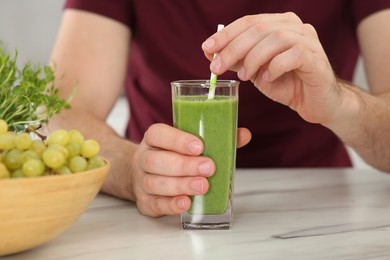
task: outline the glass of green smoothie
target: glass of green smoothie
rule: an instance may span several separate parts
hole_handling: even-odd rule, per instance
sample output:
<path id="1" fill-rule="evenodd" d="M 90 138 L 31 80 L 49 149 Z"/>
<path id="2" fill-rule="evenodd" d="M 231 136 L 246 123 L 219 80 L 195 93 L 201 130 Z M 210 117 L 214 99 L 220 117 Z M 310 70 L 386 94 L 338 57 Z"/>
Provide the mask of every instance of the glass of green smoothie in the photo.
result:
<path id="1" fill-rule="evenodd" d="M 216 166 L 216 171 L 214 175 L 208 178 L 209 184 L 209 190 L 205 195 L 199 196 L 191 196 L 192 204 L 190 209 L 181 215 L 181 224 L 183 229 L 230 229 L 233 218 L 233 190 L 236 155 L 237 123 L 238 99 L 238 94 L 239 82 L 232 80 L 218 80 L 215 84 L 215 93 L 210 99 L 209 90 L 211 85 L 209 80 L 182 80 L 171 82 L 172 92 L 173 114 L 173 119 L 174 127 L 197 136 L 204 142 L 204 151 L 203 155 L 212 158 Z"/>

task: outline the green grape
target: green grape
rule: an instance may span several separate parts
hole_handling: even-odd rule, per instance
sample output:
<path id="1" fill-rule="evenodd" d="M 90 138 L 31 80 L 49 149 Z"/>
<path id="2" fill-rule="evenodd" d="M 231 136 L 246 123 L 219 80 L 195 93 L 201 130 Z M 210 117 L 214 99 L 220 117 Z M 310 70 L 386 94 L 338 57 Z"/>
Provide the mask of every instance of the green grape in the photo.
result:
<path id="1" fill-rule="evenodd" d="M 15 170 L 11 173 L 11 178 L 21 178 L 26 177 L 24 174 L 22 169 L 20 168 Z"/>
<path id="2" fill-rule="evenodd" d="M 73 173 L 85 171 L 87 168 L 87 160 L 84 158 L 80 156 L 75 156 L 71 158 L 69 162 L 69 168 Z"/>
<path id="3" fill-rule="evenodd" d="M 64 155 L 65 159 L 68 158 L 69 154 L 69 152 L 64 146 L 57 144 L 52 144 L 48 146 L 48 149 L 55 149 L 59 151 Z"/>
<path id="4" fill-rule="evenodd" d="M 8 131 L 8 125 L 6 121 L 1 119 L 0 120 L 0 134 L 7 133 Z"/>
<path id="5" fill-rule="evenodd" d="M 15 148 L 15 138 L 16 138 L 14 134 L 7 132 L 5 133 L 0 134 L 0 150 L 10 150 L 14 148 Z"/>
<path id="6" fill-rule="evenodd" d="M 91 158 L 97 155 L 100 149 L 100 147 L 97 141 L 92 139 L 91 139 L 84 141 L 82 145 L 81 146 L 81 155 L 86 158 Z"/>
<path id="7" fill-rule="evenodd" d="M 10 150 L 4 150 L 3 152 L 2 150 L 0 157 L 1 155 L 1 160 L 3 163 L 5 159 L 7 154 L 9 151 Z"/>
<path id="8" fill-rule="evenodd" d="M 65 147 L 68 151 L 69 153 L 69 157 L 73 157 L 77 155 L 80 155 L 81 151 L 81 146 L 78 142 L 74 141 L 71 140 L 70 142 L 65 145 Z"/>
<path id="9" fill-rule="evenodd" d="M 36 177 L 41 176 L 44 174 L 45 170 L 45 164 L 39 159 L 30 159 L 24 163 L 22 169 L 25 176 L 30 177 Z"/>
<path id="10" fill-rule="evenodd" d="M 10 173 L 5 164 L 4 164 L 0 162 L 0 179 L 10 178 Z"/>
<path id="11" fill-rule="evenodd" d="M 21 133 L 14 133 L 8 132 L 8 126 L 4 121 L 0 119 L 0 178 L 13 178 L 32 177 L 57 174 L 60 175 L 66 175 L 84 171 L 101 167 L 105 165 L 104 159 L 98 155 L 100 148 L 99 143 L 95 140 L 91 139 L 85 140 L 81 132 L 77 130 L 72 130 L 68 132 L 65 130 L 56 130 L 49 135 L 46 142 L 39 139 L 33 141 L 30 134 L 25 132 Z"/>
<path id="12" fill-rule="evenodd" d="M 39 159 L 41 158 L 39 153 L 33 150 L 25 150 L 24 152 L 23 150 L 22 157 L 22 161 L 23 163 L 31 159 Z"/>
<path id="13" fill-rule="evenodd" d="M 44 142 L 43 141 L 38 139 L 39 140 L 33 140 L 31 145 L 30 149 L 36 152 L 40 155 L 46 150 L 46 146 Z"/>
<path id="14" fill-rule="evenodd" d="M 80 131 L 73 129 L 68 132 L 70 136 L 70 141 L 74 141 L 80 144 L 81 145 L 84 141 L 84 137 L 82 133 Z"/>
<path id="15" fill-rule="evenodd" d="M 48 136 L 47 143 L 50 145 L 55 144 L 59 144 L 63 146 L 67 144 L 69 142 L 70 138 L 70 136 L 66 130 L 61 129 L 53 132 Z"/>
<path id="16" fill-rule="evenodd" d="M 72 174 L 72 172 L 67 166 L 63 166 L 57 169 L 54 170 L 60 175 L 68 175 Z"/>
<path id="17" fill-rule="evenodd" d="M 47 148 L 42 154 L 42 158 L 45 164 L 50 168 L 55 169 L 60 167 L 64 164 L 65 160 L 65 157 L 62 152 L 57 149 L 53 149 Z"/>
<path id="18" fill-rule="evenodd" d="M 29 149 L 32 143 L 32 139 L 30 135 L 27 133 L 19 133 L 21 134 L 17 134 L 15 140 L 15 144 L 18 149 L 24 150 Z"/>
<path id="19" fill-rule="evenodd" d="M 87 169 L 90 170 L 90 169 L 94 169 L 102 167 L 105 165 L 105 162 L 103 158 L 99 156 L 95 156 L 91 158 L 88 161 Z"/>
<path id="20" fill-rule="evenodd" d="M 23 162 L 22 161 L 22 156 L 23 152 L 19 149 L 15 148 L 8 152 L 5 158 L 4 162 L 8 169 L 13 170 L 17 169 L 21 167 Z"/>

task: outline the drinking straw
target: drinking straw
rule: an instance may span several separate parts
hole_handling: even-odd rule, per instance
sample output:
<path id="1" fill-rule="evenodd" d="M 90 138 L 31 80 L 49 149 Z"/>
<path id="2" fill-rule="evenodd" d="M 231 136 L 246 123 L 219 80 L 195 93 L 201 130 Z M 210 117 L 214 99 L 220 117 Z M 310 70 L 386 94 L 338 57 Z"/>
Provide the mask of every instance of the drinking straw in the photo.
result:
<path id="1" fill-rule="evenodd" d="M 209 101 L 211 99 L 214 99 L 216 84 L 217 79 L 217 75 L 212 72 L 211 71 L 210 82 L 210 87 L 208 97 Z M 224 25 L 222 24 L 218 24 L 217 31 L 217 32 L 223 29 L 224 27 Z M 213 60 L 218 56 L 218 53 L 214 53 Z"/>

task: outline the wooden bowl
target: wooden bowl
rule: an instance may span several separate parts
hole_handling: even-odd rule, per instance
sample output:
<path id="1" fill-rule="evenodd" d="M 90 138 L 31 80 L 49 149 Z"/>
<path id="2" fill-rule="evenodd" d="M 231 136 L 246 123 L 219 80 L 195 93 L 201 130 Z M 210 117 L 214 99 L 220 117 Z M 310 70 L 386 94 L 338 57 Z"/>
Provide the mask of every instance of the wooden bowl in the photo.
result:
<path id="1" fill-rule="evenodd" d="M 89 205 L 99 191 L 110 169 L 110 163 L 106 160 L 106 165 L 100 168 L 70 175 L 43 176 L 34 178 L 6 179 L 0 180 L 0 256 L 2 256 L 27 250 L 40 245 L 54 238 L 60 234 L 73 224 L 79 218 Z"/>

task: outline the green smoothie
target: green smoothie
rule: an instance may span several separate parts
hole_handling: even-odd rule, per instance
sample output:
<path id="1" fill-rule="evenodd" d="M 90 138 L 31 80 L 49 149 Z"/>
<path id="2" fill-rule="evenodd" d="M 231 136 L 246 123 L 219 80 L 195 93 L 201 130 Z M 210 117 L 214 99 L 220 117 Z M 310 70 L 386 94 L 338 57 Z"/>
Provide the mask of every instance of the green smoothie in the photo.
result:
<path id="1" fill-rule="evenodd" d="M 217 96 L 212 100 L 208 100 L 206 96 L 181 96 L 173 100 L 174 112 L 174 126 L 179 129 L 198 136 L 203 140 L 205 149 L 203 155 L 213 159 L 216 166 L 216 171 L 214 175 L 209 178 L 209 190 L 204 196 L 192 196 L 192 205 L 188 212 L 191 214 L 222 214 L 226 211 L 233 187 L 231 187 L 232 180 L 235 168 L 236 146 L 237 114 L 238 97 Z"/>

